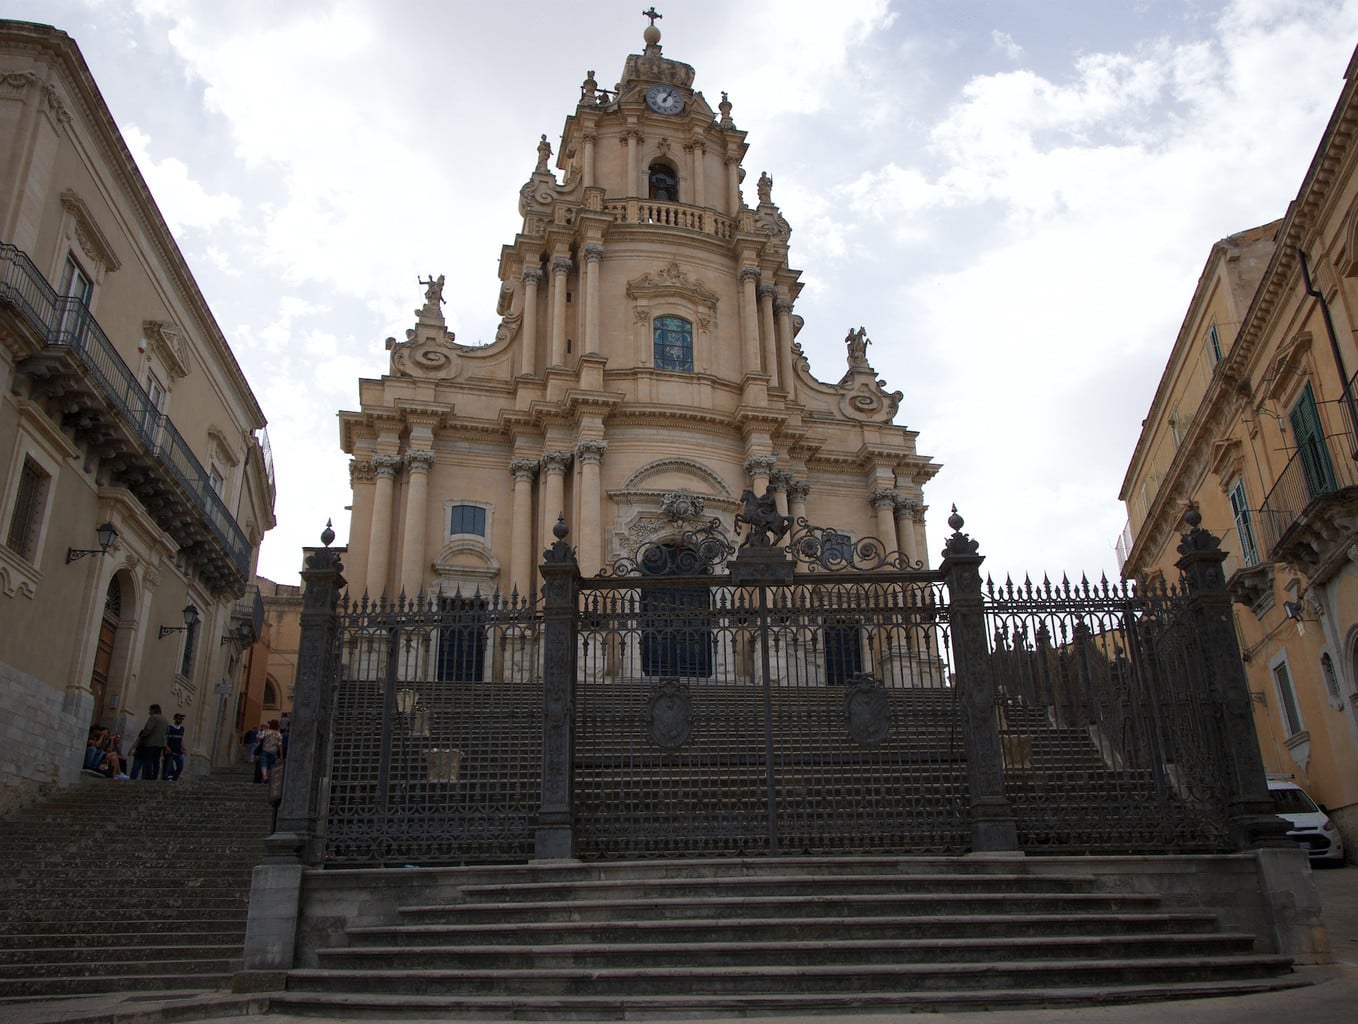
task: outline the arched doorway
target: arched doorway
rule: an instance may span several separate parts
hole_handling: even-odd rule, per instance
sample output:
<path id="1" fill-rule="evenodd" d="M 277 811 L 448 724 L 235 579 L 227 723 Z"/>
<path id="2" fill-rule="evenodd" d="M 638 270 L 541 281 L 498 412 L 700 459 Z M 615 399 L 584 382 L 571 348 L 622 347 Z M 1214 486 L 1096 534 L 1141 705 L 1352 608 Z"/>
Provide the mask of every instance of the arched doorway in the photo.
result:
<path id="1" fill-rule="evenodd" d="M 653 200 L 675 202 L 679 201 L 678 174 L 667 164 L 658 162 L 651 165 L 648 171 L 648 198 Z"/>
<path id="2" fill-rule="evenodd" d="M 119 623 L 122 616 L 122 588 L 116 576 L 109 582 L 100 623 L 94 662 L 89 685 L 93 698 L 90 724 L 99 725 L 108 711 L 108 686 L 118 634 Z"/>

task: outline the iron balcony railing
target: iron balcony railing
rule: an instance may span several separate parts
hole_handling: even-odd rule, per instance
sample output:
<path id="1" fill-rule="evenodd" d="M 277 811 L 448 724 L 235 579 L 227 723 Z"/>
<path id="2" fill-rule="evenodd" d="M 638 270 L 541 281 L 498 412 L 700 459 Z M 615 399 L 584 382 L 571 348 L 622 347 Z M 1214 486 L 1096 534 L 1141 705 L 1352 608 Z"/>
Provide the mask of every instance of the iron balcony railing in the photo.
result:
<path id="1" fill-rule="evenodd" d="M 127 428 L 191 498 L 211 532 L 243 579 L 249 577 L 251 548 L 247 538 L 211 484 L 210 477 L 170 418 L 159 411 L 84 303 L 75 297 L 59 295 L 25 253 L 10 244 L 0 244 L 0 299 L 11 305 L 28 325 L 50 345 L 62 347 L 76 356 L 97 384 L 103 397 L 122 415 Z"/>
<path id="2" fill-rule="evenodd" d="M 1300 519 L 1317 503 L 1348 488 L 1358 486 L 1358 467 L 1348 454 L 1350 439 L 1347 433 L 1339 432 L 1302 446 L 1293 454 L 1264 501 L 1260 511 L 1260 523 L 1265 548 L 1271 557 L 1276 557 L 1277 549 Z"/>

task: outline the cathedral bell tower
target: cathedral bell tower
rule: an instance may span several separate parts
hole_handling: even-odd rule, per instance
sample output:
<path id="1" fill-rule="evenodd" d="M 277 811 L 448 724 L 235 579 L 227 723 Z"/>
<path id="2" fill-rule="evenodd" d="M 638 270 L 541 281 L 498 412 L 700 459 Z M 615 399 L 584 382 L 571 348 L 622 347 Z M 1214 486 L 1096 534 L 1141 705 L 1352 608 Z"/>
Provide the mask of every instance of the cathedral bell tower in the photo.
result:
<path id="1" fill-rule="evenodd" d="M 360 383 L 361 411 L 340 413 L 343 448 L 353 456 L 354 505 L 349 558 L 351 580 L 365 581 L 370 594 L 529 591 L 558 514 L 567 516 L 583 573 L 592 574 L 638 545 L 716 519 L 730 532 L 744 490 L 773 494 L 780 513 L 834 526 L 852 537 L 874 536 L 918 562 L 925 562 L 922 486 L 939 467 L 915 450 L 915 433 L 893 423 L 903 395 L 887 389 L 868 362 L 866 330 L 849 331 L 848 370 L 835 385 L 814 378 L 798 342 L 800 273 L 787 264 L 791 228 L 772 199 L 773 178 L 760 174 L 752 206 L 742 191 L 748 145 L 725 92 L 715 110 L 695 85 L 694 67 L 664 56 L 652 8 L 642 53 L 626 56 L 619 81 L 610 90 L 588 71 L 554 153 L 546 134 L 537 143 L 536 164 L 520 192 L 521 231 L 500 252 L 499 323 L 493 343 L 459 345 L 441 316 L 443 278 L 421 279 L 426 300 L 404 342 L 389 341 L 391 373 Z"/>

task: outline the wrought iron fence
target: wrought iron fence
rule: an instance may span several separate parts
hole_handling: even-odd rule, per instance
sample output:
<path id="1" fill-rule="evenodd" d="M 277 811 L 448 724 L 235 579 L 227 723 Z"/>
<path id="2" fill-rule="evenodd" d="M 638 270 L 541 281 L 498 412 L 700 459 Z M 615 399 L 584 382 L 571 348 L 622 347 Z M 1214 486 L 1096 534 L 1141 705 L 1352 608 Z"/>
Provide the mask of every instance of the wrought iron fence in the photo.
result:
<path id="1" fill-rule="evenodd" d="M 1203 639 L 1187 623 L 1183 594 L 1163 589 L 1138 592 L 1129 584 L 1105 582 L 987 586 L 986 605 L 1006 795 L 1016 815 L 1020 847 L 1033 852 L 1064 853 L 1228 849 L 1229 845 L 1220 698 L 1201 673 Z"/>
<path id="2" fill-rule="evenodd" d="M 317 828 L 306 857 L 332 865 L 522 861 L 534 857 L 630 858 L 785 853 L 943 853 L 1011 849 L 1040 853 L 1141 853 L 1222 850 L 1278 839 L 1287 826 L 1272 815 L 1224 587 L 1218 539 L 1195 526 L 1181 547 L 1182 587 L 1144 591 L 1120 584 L 982 586 L 976 549 L 957 516 L 940 571 L 907 565 L 871 541 L 842 545 L 836 532 L 803 527 L 783 546 L 736 550 L 717 527 L 645 548 L 592 579 L 580 579 L 562 524 L 543 565 L 544 596 L 345 603 L 327 614 L 339 576 L 332 553 L 309 556 L 329 569 L 308 570 L 293 754 L 315 751 L 312 789 L 285 792 L 283 833 Z"/>

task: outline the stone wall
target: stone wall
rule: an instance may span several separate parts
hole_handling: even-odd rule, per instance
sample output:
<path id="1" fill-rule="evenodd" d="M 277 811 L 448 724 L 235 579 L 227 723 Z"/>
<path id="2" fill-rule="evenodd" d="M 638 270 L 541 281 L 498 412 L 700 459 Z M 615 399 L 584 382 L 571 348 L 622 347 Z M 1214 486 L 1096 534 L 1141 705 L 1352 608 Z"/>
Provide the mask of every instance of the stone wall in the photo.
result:
<path id="1" fill-rule="evenodd" d="M 0 707 L 5 708 L 0 720 L 0 815 L 43 797 L 72 781 L 80 771 L 93 698 L 86 692 L 69 699 L 67 693 L 55 689 L 6 663 L 0 662 Z"/>

